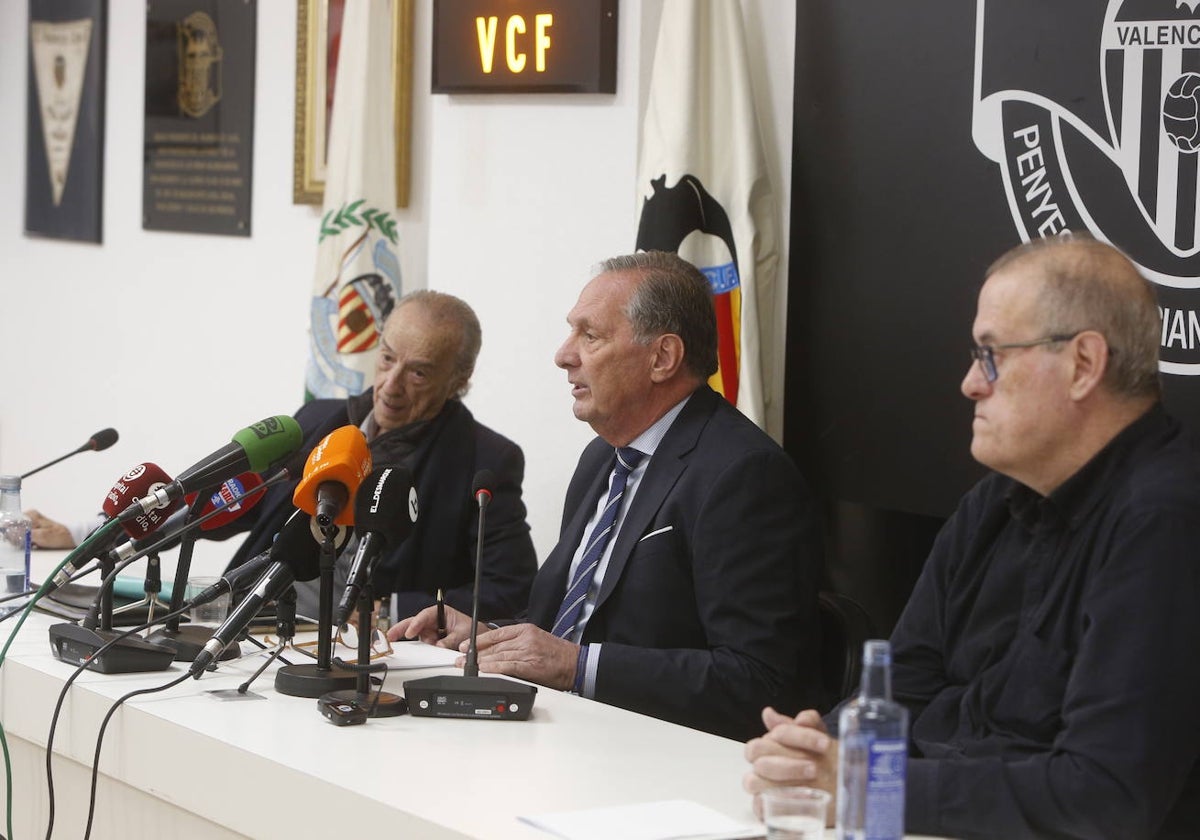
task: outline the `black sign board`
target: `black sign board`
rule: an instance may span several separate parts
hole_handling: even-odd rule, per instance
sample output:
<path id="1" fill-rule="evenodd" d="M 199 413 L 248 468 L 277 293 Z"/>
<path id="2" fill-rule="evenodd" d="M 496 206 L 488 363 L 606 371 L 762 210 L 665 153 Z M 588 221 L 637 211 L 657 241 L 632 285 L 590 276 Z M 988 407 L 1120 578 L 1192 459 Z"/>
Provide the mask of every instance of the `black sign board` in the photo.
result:
<path id="1" fill-rule="evenodd" d="M 250 236 L 252 182 L 256 9 L 255 0 L 149 0 L 147 5 L 143 204 L 143 228 L 243 236 Z"/>
<path id="2" fill-rule="evenodd" d="M 1160 358 L 1167 407 L 1183 421 L 1200 430 L 1200 72 L 1200 5 L 1190 0 L 995 0 L 895 3 L 890 0 L 815 0 L 798 5 L 797 21 L 786 413 L 786 442 L 824 496 L 881 508 L 945 517 L 983 469 L 969 457 L 973 406 L 958 390 L 968 367 L 976 297 L 988 264 L 1020 241 L 1075 229 L 1120 246 L 1155 284 L 1164 318 Z"/>
<path id="3" fill-rule="evenodd" d="M 433 22 L 432 90 L 436 93 L 549 92 L 615 93 L 616 87 L 617 0 L 435 0 Z"/>

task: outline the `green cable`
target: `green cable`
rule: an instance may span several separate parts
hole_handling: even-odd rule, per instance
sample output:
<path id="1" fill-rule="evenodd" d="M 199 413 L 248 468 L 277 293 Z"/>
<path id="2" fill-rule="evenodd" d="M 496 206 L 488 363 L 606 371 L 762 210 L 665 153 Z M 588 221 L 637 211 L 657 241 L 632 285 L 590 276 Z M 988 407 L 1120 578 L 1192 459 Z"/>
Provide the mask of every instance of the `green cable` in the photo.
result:
<path id="1" fill-rule="evenodd" d="M 54 577 L 68 565 L 81 556 L 90 558 L 92 548 L 96 543 L 107 540 L 108 536 L 122 524 L 114 517 L 105 523 L 95 531 L 80 545 L 66 556 L 56 568 L 47 576 L 45 581 L 23 609 L 14 628 L 0 651 L 0 667 L 2 667 L 10 647 L 36 603 L 46 594 Z M 13 796 L 11 764 L 9 751 L 2 722 L 0 720 L 0 747 L 2 747 L 5 771 L 7 839 L 13 840 L 12 813 Z"/>

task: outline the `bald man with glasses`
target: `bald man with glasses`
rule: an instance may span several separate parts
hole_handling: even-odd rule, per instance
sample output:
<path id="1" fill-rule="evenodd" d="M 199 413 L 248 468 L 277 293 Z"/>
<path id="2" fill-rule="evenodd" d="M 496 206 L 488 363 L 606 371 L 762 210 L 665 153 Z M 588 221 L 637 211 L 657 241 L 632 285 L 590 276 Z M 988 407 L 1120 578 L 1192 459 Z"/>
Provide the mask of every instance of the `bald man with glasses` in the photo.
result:
<path id="1" fill-rule="evenodd" d="M 974 404 L 972 456 L 994 472 L 972 489 L 942 530 L 892 637 L 894 695 L 910 712 L 906 828 L 908 832 L 970 838 L 1200 838 L 1200 724 L 1194 711 L 1200 686 L 1200 444 L 1162 409 L 1158 373 L 1160 320 L 1153 290 L 1128 259 L 1107 244 L 1076 237 L 1043 240 L 1016 248 L 993 265 L 981 290 L 973 330 L 972 361 L 960 389 Z M 802 783 L 837 791 L 836 710 L 824 719 L 810 709 L 791 719 L 765 709 L 766 734 L 747 743 L 746 790 L 756 795 L 767 787 Z"/>

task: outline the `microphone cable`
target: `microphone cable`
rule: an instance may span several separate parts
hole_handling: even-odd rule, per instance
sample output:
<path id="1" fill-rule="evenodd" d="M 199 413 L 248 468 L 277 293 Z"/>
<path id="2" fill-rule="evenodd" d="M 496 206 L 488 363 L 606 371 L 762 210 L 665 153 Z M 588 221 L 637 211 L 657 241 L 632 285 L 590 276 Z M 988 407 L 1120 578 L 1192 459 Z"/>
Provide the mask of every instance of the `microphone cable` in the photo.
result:
<path id="1" fill-rule="evenodd" d="M 185 672 L 181 676 L 157 687 L 139 689 L 129 692 L 116 700 L 104 718 L 98 733 L 91 777 L 88 817 L 84 836 L 84 840 L 89 840 L 92 828 L 96 799 L 96 794 L 98 779 L 98 769 L 104 736 L 108 724 L 118 708 L 128 700 L 136 696 L 164 691 L 182 683 L 191 678 L 191 673 Z"/>
<path id="2" fill-rule="evenodd" d="M 67 579 L 67 583 L 72 583 L 80 578 L 92 573 L 101 567 L 98 561 L 91 565 L 85 566 L 72 573 Z M 24 597 L 28 597 L 36 594 L 40 590 L 40 586 L 34 586 L 20 593 L 11 594 L 0 597 L 0 604 L 1 604 Z M 19 613 L 20 609 L 15 609 L 0 618 L 0 623 Z"/>
<path id="3" fill-rule="evenodd" d="M 65 699 L 71 686 L 78 677 L 87 670 L 91 662 L 120 642 L 135 634 L 143 631 L 154 625 L 184 614 L 190 609 L 190 603 L 175 611 L 163 615 L 151 621 L 124 631 L 102 644 L 81 664 L 75 670 L 64 683 L 56 702 L 52 716 L 46 744 L 46 766 L 48 801 L 48 825 L 45 840 L 50 840 L 55 822 L 55 800 L 52 765 L 53 747 L 57 726 Z"/>
<path id="4" fill-rule="evenodd" d="M 78 547 L 67 555 L 51 573 L 28 604 L 19 613 L 19 618 L 0 652 L 0 667 L 2 667 L 10 647 L 37 601 L 48 591 L 53 576 L 57 574 L 82 552 L 92 550 L 95 545 L 103 543 L 120 524 L 117 520 L 113 519 L 103 525 L 95 531 Z M 12 777 L 11 758 L 2 722 L 0 722 L 0 750 L 3 754 L 5 776 L 6 822 L 7 837 L 13 838 L 12 817 Z"/>
<path id="5" fill-rule="evenodd" d="M 57 724 L 66 695 L 74 681 L 87 669 L 90 662 L 119 642 L 152 626 L 183 615 L 190 609 L 190 604 L 186 604 L 175 611 L 167 613 L 141 625 L 126 630 L 103 644 L 66 680 L 61 690 L 52 715 L 46 749 L 47 788 L 49 797 L 47 839 L 51 838 L 55 817 L 55 805 L 52 764 L 53 745 Z M 281 470 L 275 475 L 241 496 L 232 499 L 196 520 L 192 525 L 197 526 L 223 512 L 226 507 L 238 503 L 247 496 L 262 492 L 287 476 L 286 470 Z M 7 747 L 4 741 L 2 725 L 0 728 L 0 742 L 4 747 L 10 820 L 8 837 L 12 837 L 11 822 L 11 775 Z M 121 570 L 141 558 L 132 556 L 115 566 L 112 572 L 101 581 L 100 588 L 101 594 Z M 68 557 L 51 576 L 67 564 Z M 0 653 L 0 664 L 4 654 Z"/>

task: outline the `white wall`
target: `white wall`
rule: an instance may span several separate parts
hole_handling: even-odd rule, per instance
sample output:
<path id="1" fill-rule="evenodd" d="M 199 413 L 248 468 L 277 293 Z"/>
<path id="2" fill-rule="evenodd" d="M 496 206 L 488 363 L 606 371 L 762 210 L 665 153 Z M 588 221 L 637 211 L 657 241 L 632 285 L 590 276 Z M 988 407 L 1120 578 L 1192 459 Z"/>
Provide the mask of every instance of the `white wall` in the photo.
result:
<path id="1" fill-rule="evenodd" d="M 25 482 L 24 503 L 67 518 L 97 510 L 112 480 L 139 461 L 152 460 L 173 474 L 224 443 L 235 430 L 266 415 L 292 412 L 301 401 L 317 210 L 291 204 L 295 5 L 281 0 L 259 1 L 252 237 L 246 239 L 143 231 L 141 225 L 144 3 L 113 0 L 110 5 L 103 244 L 99 246 L 31 238 L 23 235 L 27 3 L 0 3 L 0 112 L 8 126 L 0 135 L 0 334 L 13 370 L 0 388 L 0 472 L 22 472 L 79 444 L 100 426 L 113 425 L 122 441 L 106 453 L 81 455 Z M 526 499 L 539 556 L 545 557 L 556 538 L 563 492 L 590 429 L 573 419 L 564 375 L 551 359 L 565 332 L 565 318 L 593 262 L 631 249 L 636 229 L 634 187 L 640 112 L 661 0 L 623 0 L 620 5 L 618 92 L 611 96 L 432 96 L 429 92 L 431 0 L 417 0 L 415 28 L 413 190 L 410 207 L 402 212 L 401 241 L 408 265 L 427 266 L 428 278 L 405 277 L 406 289 L 426 285 L 461 295 L 476 308 L 484 329 L 484 347 L 467 403 L 480 419 L 524 445 L 527 458 Z M 786 246 L 795 8 L 785 0 L 742 0 L 768 160 L 780 207 L 781 245 Z M 782 382 L 783 297 L 776 307 L 778 339 L 767 366 Z M 769 428 L 778 435 L 782 394 L 775 388 Z M 778 287 L 786 287 L 786 249 Z"/>

